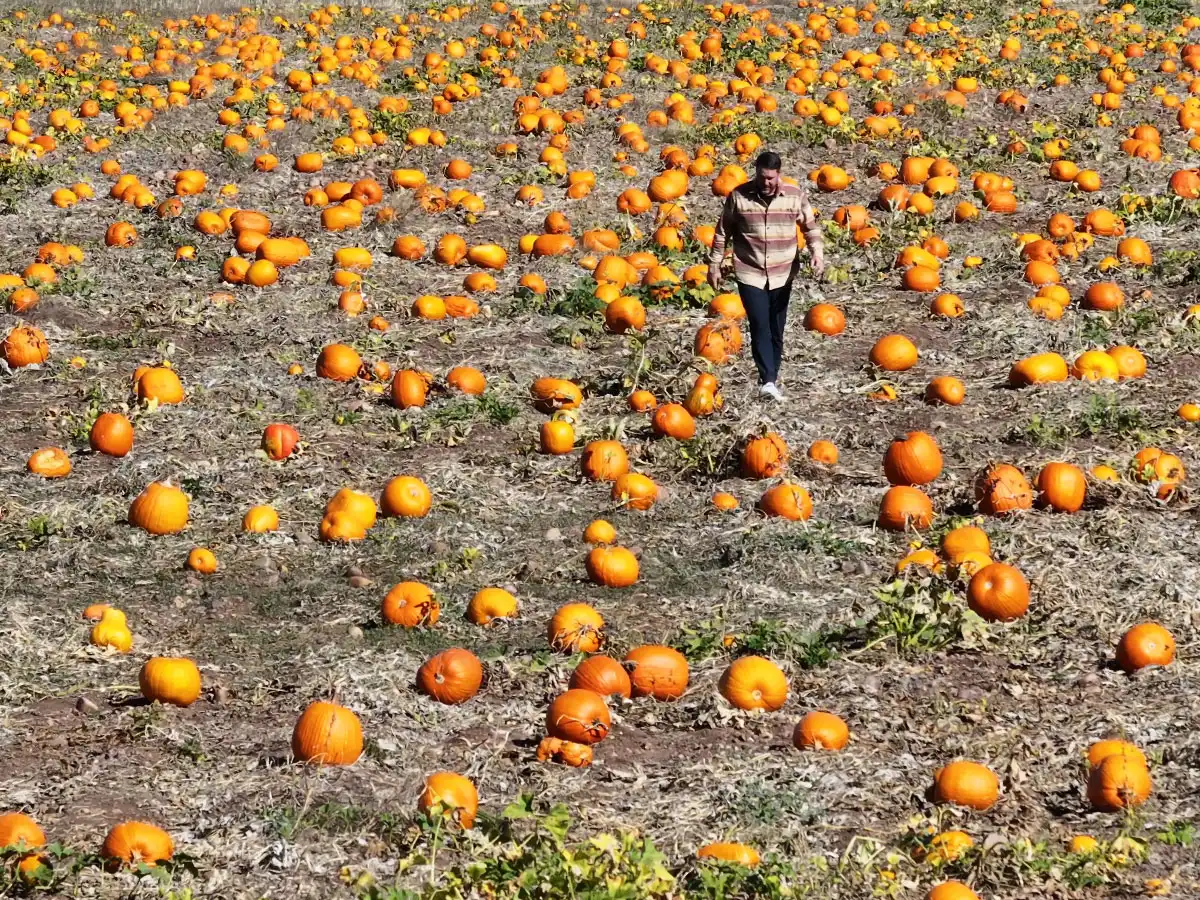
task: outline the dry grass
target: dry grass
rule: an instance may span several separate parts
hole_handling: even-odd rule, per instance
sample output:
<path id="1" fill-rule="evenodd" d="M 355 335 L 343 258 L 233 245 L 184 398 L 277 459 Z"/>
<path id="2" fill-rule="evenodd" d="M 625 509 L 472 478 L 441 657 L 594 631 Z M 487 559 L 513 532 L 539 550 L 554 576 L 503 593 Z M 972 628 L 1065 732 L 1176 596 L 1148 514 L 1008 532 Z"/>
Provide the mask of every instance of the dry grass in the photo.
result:
<path id="1" fill-rule="evenodd" d="M 569 807 L 580 835 L 637 829 L 679 867 L 707 840 L 736 839 L 777 854 L 797 896 L 918 896 L 940 876 L 908 855 L 923 825 L 963 828 L 985 849 L 960 870 L 987 898 L 1132 896 L 1149 877 L 1171 878 L 1177 897 L 1200 894 L 1195 851 L 1166 840 L 1196 820 L 1200 783 L 1196 653 L 1200 616 L 1195 507 L 1186 493 L 1163 505 L 1134 483 L 1094 487 L 1087 509 L 1071 517 L 1041 511 L 987 525 L 997 557 L 1017 563 L 1034 584 L 1032 614 L 1013 626 L 983 626 L 954 607 L 927 632 L 881 625 L 879 592 L 911 539 L 875 530 L 883 453 L 893 434 L 925 428 L 942 442 L 947 470 L 930 491 L 941 514 L 931 541 L 969 508 L 974 471 L 998 459 L 1033 472 L 1052 459 L 1125 468 L 1137 448 L 1155 443 L 1196 462 L 1197 433 L 1172 413 L 1195 395 L 1197 332 L 1180 314 L 1194 299 L 1195 209 L 1174 223 L 1131 222 L 1161 262 L 1146 274 L 1118 273 L 1129 294 L 1153 292 L 1111 318 L 1071 308 L 1060 324 L 1032 318 L 1011 233 L 1042 230 L 1049 213 L 1118 205 L 1121 193 L 1160 194 L 1172 169 L 1194 162 L 1169 111 L 1141 99 L 1160 80 L 1147 56 L 1118 125 L 1156 122 L 1172 163 L 1130 162 L 1116 151 L 1122 128 L 1090 128 L 1092 71 L 1068 89 L 1036 90 L 1029 115 L 997 113 L 987 86 L 959 119 L 927 105 L 908 123 L 949 149 L 964 176 L 984 167 L 1012 175 L 1025 196 L 1018 214 L 954 226 L 945 200 L 929 223 L 875 213 L 885 238 L 869 252 L 832 237 L 829 256 L 846 281 L 797 285 L 783 376 L 787 405 L 759 404 L 748 354 L 720 373 L 726 404 L 689 446 L 651 440 L 647 421 L 626 411 L 627 380 L 682 400 L 695 370 L 690 345 L 703 311 L 652 307 L 646 339 L 606 335 L 592 318 L 558 315 L 515 296 L 516 279 L 528 269 L 567 289 L 580 277 L 572 260 L 511 264 L 478 320 L 427 322 L 406 317 L 415 295 L 459 292 L 462 272 L 387 256 L 396 234 L 415 233 L 431 245 L 447 230 L 513 247 L 550 210 L 509 205 L 543 145 L 529 138 L 515 160 L 493 160 L 489 147 L 510 131 L 513 91 L 493 89 L 441 123 L 456 141 L 447 151 L 386 149 L 328 166 L 319 181 L 385 175 L 398 164 L 437 172 L 451 155 L 469 157 L 490 213 L 478 224 L 425 215 L 393 193 L 399 223 L 332 236 L 299 201 L 311 181 L 286 167 L 264 175 L 218 152 L 217 99 L 159 116 L 147 132 L 116 140 L 111 156 L 164 197 L 174 168 L 204 167 L 212 185 L 238 183 L 237 204 L 269 212 L 279 232 L 304 235 L 313 258 L 266 290 L 238 289 L 232 306 L 208 302 L 229 244 L 191 231 L 194 212 L 221 205 L 210 191 L 174 222 L 139 216 L 140 245 L 120 252 L 102 246 L 107 223 L 131 214 L 109 198 L 97 158 L 68 144 L 44 161 L 50 181 L 32 185 L 8 175 L 0 269 L 20 272 L 45 239 L 80 244 L 88 260 L 26 318 L 44 330 L 54 351 L 47 366 L 0 375 L 0 642 L 0 796 L 37 816 L 52 840 L 91 853 L 111 823 L 137 817 L 166 826 L 193 865 L 170 873 L 174 897 L 352 897 L 340 869 L 420 891 L 435 871 L 486 849 L 452 844 L 437 861 L 392 874 L 430 843 L 411 824 L 423 776 L 447 768 L 472 776 L 493 815 L 522 793 Z M 592 601 L 608 620 L 613 655 L 648 641 L 684 646 L 692 661 L 691 689 L 677 704 L 623 703 L 590 771 L 550 767 L 533 760 L 547 702 L 565 686 L 574 662 L 547 651 L 544 624 L 562 602 Z M 651 513 L 614 509 L 605 489 L 580 480 L 577 457 L 540 456 L 527 386 L 542 374 L 576 378 L 589 384 L 579 439 L 622 434 L 634 463 L 667 490 Z M 443 374 L 458 363 L 478 366 L 491 384 L 485 404 L 436 393 L 427 409 L 398 412 L 363 386 L 326 383 L 311 375 L 321 345 L 350 342 L 368 358 Z M 375 493 L 400 472 L 425 478 L 436 500 L 428 519 L 382 522 L 361 545 L 327 546 L 315 538 L 323 503 L 343 485 Z M 1071 383 L 1018 392 L 1002 386 L 1014 358 L 1130 341 L 1145 349 L 1151 372 L 1144 381 L 1105 386 Z M 1082 794 L 1082 749 L 1109 733 L 1134 739 L 1153 759 L 1154 797 L 1134 816 L 1092 814 Z M 813 490 L 817 512 L 807 525 L 764 520 L 752 508 L 763 486 L 736 475 L 737 446 L 764 425 L 780 430 L 794 451 L 790 474 Z M 361 716 L 370 747 L 360 763 L 342 772 L 294 766 L 287 758 L 291 726 L 308 701 L 334 692 Z M 1002 157 L 987 135 L 1032 134 L 1034 120 L 1069 129 L 1085 160 L 1094 137 L 1106 186 L 1100 195 L 1072 196 L 1044 177 L 1044 166 Z M 615 196 L 654 171 L 654 155 L 636 159 L 637 180 L 614 172 L 611 111 L 596 110 L 572 137 L 571 166 L 598 172 L 597 191 L 565 209 L 576 228 L 616 225 Z M 942 286 L 963 296 L 970 315 L 949 325 L 927 317 L 927 300 L 898 290 L 892 254 L 928 229 L 951 243 Z M 859 179 L 847 193 L 817 199 L 826 219 L 839 203 L 868 202 L 881 186 L 866 170 L 877 158 L 898 162 L 907 144 L 807 144 L 796 133 L 775 143 L 795 176 L 828 161 L 844 165 Z M 732 713 L 715 690 L 722 669 L 744 647 L 784 664 L 794 692 L 779 714 Z M 447 646 L 471 647 L 489 665 L 489 686 L 463 707 L 441 707 L 416 694 L 412 676 L 425 657 Z M 1002 776 L 1004 800 L 985 815 L 935 808 L 925 795 L 934 769 L 957 756 L 985 761 Z M 137 668 L 149 655 L 193 656 L 210 690 L 187 711 L 137 705 Z M 151 539 L 123 523 L 129 502 L 150 480 L 172 477 L 192 494 L 192 524 L 184 535 Z M 641 556 L 642 581 L 620 592 L 586 582 L 582 529 L 602 515 Z M 364 289 L 371 310 L 395 323 L 384 335 L 338 313 L 327 266 L 335 248 L 353 243 L 376 255 Z M 1177 663 L 1130 678 L 1108 664 L 1120 633 L 1146 618 L 1163 622 L 1179 642 Z M 443 619 L 434 630 L 407 633 L 379 626 L 379 601 L 392 583 L 425 580 L 443 597 Z M 922 363 L 896 379 L 898 402 L 870 401 L 878 377 L 863 366 L 872 342 L 894 329 L 917 340 Z M 789 745 L 793 723 L 811 708 L 834 709 L 849 721 L 855 739 L 842 754 L 801 754 Z M 181 407 L 137 410 L 127 392 L 134 366 L 170 358 L 189 393 Z M 137 638 L 129 657 L 91 649 L 79 610 L 99 600 L 124 608 Z M 1062 847 L 1072 834 L 1144 839 L 1146 859 L 1076 871 Z M 482 585 L 506 586 L 522 600 L 520 620 L 485 632 L 462 620 L 466 601 Z M 123 461 L 87 452 L 89 420 L 106 409 L 134 416 L 137 446 Z M 76 896 L 155 896 L 158 884 L 83 866 L 58 891 Z M 308 446 L 281 466 L 255 453 L 263 426 L 291 421 Z M 801 330 L 802 310 L 819 298 L 846 309 L 849 330 L 831 341 Z M 54 443 L 70 450 L 75 469 L 66 481 L 43 481 L 23 471 L 30 451 Z M 957 409 L 924 406 L 922 387 L 939 373 L 963 377 L 968 401 Z M 627 76 L 637 122 L 675 87 L 638 71 Z M 105 197 L 63 213 L 47 206 L 51 189 L 85 179 Z M 282 161 L 336 134 L 291 124 L 272 148 Z M 276 535 L 240 535 L 244 510 L 272 503 L 284 522 Z M 521 58 L 517 72 L 530 83 L 568 36 L 554 23 L 553 40 Z M 1067 278 L 1078 297 L 1114 243 L 1103 238 Z M 195 545 L 211 546 L 223 567 L 213 578 L 189 575 L 182 562 Z M 842 460 L 829 471 L 802 458 L 814 438 L 835 440 Z M 688 203 L 694 223 L 714 220 L 718 203 L 697 179 Z M 735 492 L 744 510 L 718 515 L 706 502 L 716 488 Z M 651 140 L 694 148 L 703 135 L 674 125 Z M 832 41 L 821 60 L 878 43 L 867 36 Z M 977 14 L 971 33 L 998 33 L 983 4 L 952 4 Z M 897 102 L 914 95 L 920 78 L 902 58 Z M 917 584 L 898 603 L 931 602 L 941 584 Z M 617 33 L 597 9 L 583 18 L 588 35 Z M 197 263 L 173 264 L 174 247 L 195 243 Z M 290 34 L 282 73 L 304 63 Z M 334 80 L 369 109 L 377 94 Z M 696 896 L 766 896 L 762 887 Z M 338 27 L 364 34 L 373 23 L 354 18 Z M 967 254 L 987 260 L 974 274 L 960 265 Z M 911 18 L 887 8 L 894 34 Z M 701 12 L 687 6 L 671 13 L 690 24 Z M 499 17 L 475 13 L 459 31 Z"/>

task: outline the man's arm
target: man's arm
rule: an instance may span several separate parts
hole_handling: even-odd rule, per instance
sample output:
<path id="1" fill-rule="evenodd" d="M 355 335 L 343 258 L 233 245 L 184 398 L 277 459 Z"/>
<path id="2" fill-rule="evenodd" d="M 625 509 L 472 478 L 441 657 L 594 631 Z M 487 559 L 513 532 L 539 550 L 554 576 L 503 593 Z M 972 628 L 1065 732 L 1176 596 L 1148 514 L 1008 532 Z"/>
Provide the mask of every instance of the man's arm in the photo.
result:
<path id="1" fill-rule="evenodd" d="M 825 265 L 824 260 L 824 248 L 823 233 L 806 191 L 802 194 L 797 222 L 801 227 L 805 237 L 806 244 L 811 254 L 813 271 L 818 277 L 823 273 Z"/>
<path id="2" fill-rule="evenodd" d="M 721 214 L 718 220 L 708 259 L 709 267 L 708 282 L 715 290 L 721 282 L 721 264 L 723 260 L 728 237 L 729 223 L 732 217 L 733 203 L 733 196 L 731 193 L 727 198 Z"/>

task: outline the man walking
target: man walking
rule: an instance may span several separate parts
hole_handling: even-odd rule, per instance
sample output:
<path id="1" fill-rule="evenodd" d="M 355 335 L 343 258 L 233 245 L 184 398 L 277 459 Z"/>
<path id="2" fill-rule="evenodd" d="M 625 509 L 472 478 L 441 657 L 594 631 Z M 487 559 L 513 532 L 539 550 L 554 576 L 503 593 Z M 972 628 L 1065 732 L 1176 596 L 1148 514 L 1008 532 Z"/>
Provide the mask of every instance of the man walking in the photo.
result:
<path id="1" fill-rule="evenodd" d="M 799 224 L 810 252 L 813 275 L 820 277 L 824 270 L 823 234 L 804 189 L 783 182 L 780 173 L 782 159 L 776 152 L 766 151 L 757 156 L 755 178 L 733 190 L 728 196 L 716 230 L 709 257 L 708 283 L 716 290 L 722 278 L 721 266 L 727 244 L 732 243 L 734 273 L 749 325 L 752 353 L 760 381 L 760 395 L 779 401 L 785 399 L 776 384 L 783 353 L 783 337 L 793 280 L 800 266 L 796 228 Z"/>

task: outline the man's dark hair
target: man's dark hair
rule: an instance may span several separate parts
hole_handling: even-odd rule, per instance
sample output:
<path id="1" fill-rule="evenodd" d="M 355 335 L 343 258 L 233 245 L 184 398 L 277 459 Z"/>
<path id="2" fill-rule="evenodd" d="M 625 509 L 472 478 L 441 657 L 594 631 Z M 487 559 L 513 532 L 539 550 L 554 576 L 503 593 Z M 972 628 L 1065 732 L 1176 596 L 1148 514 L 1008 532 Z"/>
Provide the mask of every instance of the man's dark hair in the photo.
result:
<path id="1" fill-rule="evenodd" d="M 763 170 L 779 171 L 782 167 L 782 159 L 780 155 L 773 151 L 764 151 L 757 156 L 755 163 L 756 169 Z"/>

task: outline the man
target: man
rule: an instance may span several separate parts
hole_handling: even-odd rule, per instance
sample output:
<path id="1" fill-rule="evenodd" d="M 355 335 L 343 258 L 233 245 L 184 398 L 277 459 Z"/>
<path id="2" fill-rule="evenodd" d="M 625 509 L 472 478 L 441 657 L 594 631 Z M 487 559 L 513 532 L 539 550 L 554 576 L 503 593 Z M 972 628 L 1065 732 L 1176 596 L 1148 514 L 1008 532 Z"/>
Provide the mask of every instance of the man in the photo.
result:
<path id="1" fill-rule="evenodd" d="M 814 275 L 820 277 L 824 270 L 823 234 L 804 189 L 782 182 L 780 172 L 782 161 L 778 153 L 767 151 L 757 156 L 755 177 L 729 194 L 717 226 L 709 258 L 708 282 L 716 289 L 722 278 L 721 265 L 728 242 L 732 244 L 735 277 L 748 321 L 752 352 L 760 383 L 760 395 L 782 402 L 784 398 L 776 383 L 782 358 L 784 329 L 793 280 L 799 268 L 797 223 L 805 235 Z"/>

